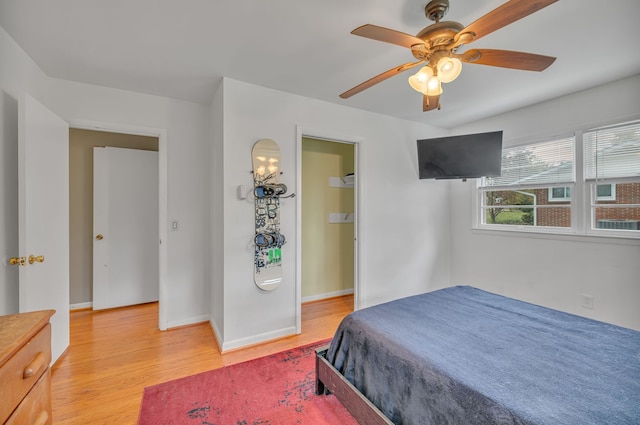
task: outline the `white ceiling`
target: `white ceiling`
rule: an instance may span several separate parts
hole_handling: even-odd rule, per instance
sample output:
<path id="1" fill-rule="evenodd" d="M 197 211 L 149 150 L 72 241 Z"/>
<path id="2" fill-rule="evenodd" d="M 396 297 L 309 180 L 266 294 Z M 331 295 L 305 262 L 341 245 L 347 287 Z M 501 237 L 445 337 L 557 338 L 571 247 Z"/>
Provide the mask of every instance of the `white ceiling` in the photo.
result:
<path id="1" fill-rule="evenodd" d="M 352 35 L 350 31 L 366 22 L 413 34 L 430 24 L 423 14 L 427 0 L 31 0 L 0 0 L 0 24 L 45 72 L 52 77 L 199 102 L 208 104 L 221 78 L 225 77 L 325 101 L 444 127 L 452 127 L 640 73 L 640 0 L 561 0 L 474 43 L 468 47 L 516 50 L 558 57 L 557 61 L 542 73 L 465 64 L 461 76 L 455 81 L 444 86 L 440 111 L 422 112 L 422 98 L 406 83 L 411 71 L 385 81 L 348 99 L 339 99 L 340 93 L 388 69 L 414 60 L 408 49 Z M 451 0 L 451 6 L 446 18 L 467 25 L 502 4 L 505 0 Z"/>

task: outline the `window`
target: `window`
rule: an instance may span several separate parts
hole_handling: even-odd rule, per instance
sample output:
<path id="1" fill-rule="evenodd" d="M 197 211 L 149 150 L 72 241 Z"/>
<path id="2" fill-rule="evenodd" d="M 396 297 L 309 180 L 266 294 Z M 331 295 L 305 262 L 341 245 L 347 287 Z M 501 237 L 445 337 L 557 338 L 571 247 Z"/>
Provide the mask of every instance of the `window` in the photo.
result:
<path id="1" fill-rule="evenodd" d="M 571 195 L 575 180 L 575 145 L 573 136 L 559 139 L 503 149 L 502 162 L 502 173 L 500 177 L 483 178 L 480 184 L 481 224 L 493 227 L 525 227 L 532 229 L 543 227 L 549 229 L 566 229 L 572 227 L 572 211 L 574 202 Z"/>
<path id="2" fill-rule="evenodd" d="M 636 122 L 590 130 L 584 133 L 584 176 L 589 192 L 589 205 L 590 229 L 599 232 L 603 231 L 629 233 L 629 230 L 640 231 L 640 122 Z"/>
<path id="3" fill-rule="evenodd" d="M 549 192 L 549 202 L 560 201 L 565 201 L 571 199 L 571 187 L 554 187 L 549 189 L 548 194 Z"/>
<path id="4" fill-rule="evenodd" d="M 597 199 L 600 200 L 608 200 L 615 201 L 615 184 L 599 184 L 601 185 L 597 185 Z"/>
<path id="5" fill-rule="evenodd" d="M 640 121 L 599 128 L 576 133 L 575 137 L 565 137 L 513 147 L 504 148 L 502 158 L 502 173 L 500 177 L 480 179 L 478 187 L 478 226 L 487 229 L 527 231 L 550 233 L 566 233 L 611 236 L 640 237 Z M 583 153 L 581 162 L 576 163 L 576 154 L 579 150 Z"/>
<path id="6" fill-rule="evenodd" d="M 555 187 L 549 189 L 548 193 L 550 202 L 561 201 L 565 201 L 571 198 L 571 187 Z M 615 184 L 601 184 L 597 186 L 597 200 L 615 200 Z"/>

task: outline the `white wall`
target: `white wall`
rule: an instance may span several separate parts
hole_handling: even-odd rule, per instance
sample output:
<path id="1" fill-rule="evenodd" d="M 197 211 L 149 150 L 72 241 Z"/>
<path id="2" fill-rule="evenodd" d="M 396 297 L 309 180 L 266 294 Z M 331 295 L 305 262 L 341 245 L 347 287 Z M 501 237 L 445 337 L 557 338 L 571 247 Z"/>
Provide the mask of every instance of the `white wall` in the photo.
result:
<path id="1" fill-rule="evenodd" d="M 10 224 L 17 222 L 17 214 L 14 210 L 17 184 L 11 170 L 5 170 L 4 163 L 17 164 L 17 149 L 14 159 L 8 159 L 17 143 L 17 118 L 18 104 L 27 92 L 70 123 L 91 122 L 112 124 L 117 127 L 160 129 L 166 134 L 168 171 L 168 220 L 179 220 L 181 230 L 168 233 L 168 240 L 162 242 L 168 247 L 167 270 L 168 278 L 166 299 L 167 326 L 171 327 L 209 319 L 209 185 L 210 106 L 125 91 L 48 78 L 12 39 L 0 27 L 0 102 L 1 142 L 3 171 L 0 176 L 0 253 L 2 260 L 0 267 L 0 314 L 17 312 L 17 282 L 5 260 L 7 256 L 17 255 L 17 247 L 10 246 L 17 239 Z"/>
<path id="2" fill-rule="evenodd" d="M 432 127 L 318 101 L 227 79 L 223 82 L 224 102 L 224 301 L 224 333 L 223 350 L 291 333 L 295 331 L 296 285 L 295 278 L 296 200 L 286 198 L 281 201 L 281 229 L 289 241 L 283 248 L 283 283 L 273 292 L 262 292 L 253 282 L 253 254 L 254 216 L 253 203 L 237 200 L 236 189 L 239 184 L 251 185 L 251 148 L 258 139 L 270 138 L 278 142 L 282 155 L 282 180 L 292 192 L 296 192 L 296 160 L 297 126 L 312 130 L 317 137 L 323 132 L 361 138 L 359 172 L 362 185 L 360 212 L 360 279 L 362 283 L 359 293 L 362 307 L 446 286 L 449 280 L 448 183 L 417 179 L 416 139 L 444 134 L 443 130 Z"/>
<path id="3" fill-rule="evenodd" d="M 583 237 L 545 237 L 523 234 L 500 234 L 471 230 L 473 212 L 471 203 L 475 184 L 451 184 L 451 284 L 472 285 L 490 291 L 576 314 L 640 330 L 640 240 L 628 241 Z M 505 114 L 455 129 L 455 133 L 459 134 L 504 129 L 504 145 L 508 146 L 519 142 L 557 135 L 606 123 L 640 116 L 640 75 L 603 86 Z M 581 307 L 581 297 L 583 293 L 595 296 L 593 310 Z"/>

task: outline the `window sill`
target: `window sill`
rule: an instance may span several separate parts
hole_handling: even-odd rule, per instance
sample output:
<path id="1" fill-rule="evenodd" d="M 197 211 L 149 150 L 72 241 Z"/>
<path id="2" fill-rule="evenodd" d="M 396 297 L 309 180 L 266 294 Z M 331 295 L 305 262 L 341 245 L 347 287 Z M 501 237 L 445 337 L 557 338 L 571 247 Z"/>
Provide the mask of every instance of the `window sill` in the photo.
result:
<path id="1" fill-rule="evenodd" d="M 470 228 L 472 234 L 481 235 L 503 236 L 523 238 L 539 239 L 560 240 L 574 242 L 580 242 L 604 244 L 613 244 L 633 246 L 640 246 L 640 235 L 614 235 L 610 233 L 596 235 L 591 233 L 585 234 L 562 232 L 551 232 L 529 231 L 521 227 L 514 229 L 494 229 L 475 227 Z"/>

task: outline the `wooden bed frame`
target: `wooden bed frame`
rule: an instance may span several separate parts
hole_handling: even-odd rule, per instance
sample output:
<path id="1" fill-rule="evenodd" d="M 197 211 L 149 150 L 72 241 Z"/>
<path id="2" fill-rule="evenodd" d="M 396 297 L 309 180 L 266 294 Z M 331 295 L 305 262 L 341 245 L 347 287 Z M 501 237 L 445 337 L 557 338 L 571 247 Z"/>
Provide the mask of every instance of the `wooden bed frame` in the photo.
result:
<path id="1" fill-rule="evenodd" d="M 329 362 L 326 357 L 329 345 L 316 348 L 316 394 L 319 395 L 329 392 L 333 393 L 335 396 L 356 420 L 359 424 L 374 425 L 395 425 L 385 415 L 336 369 Z"/>

